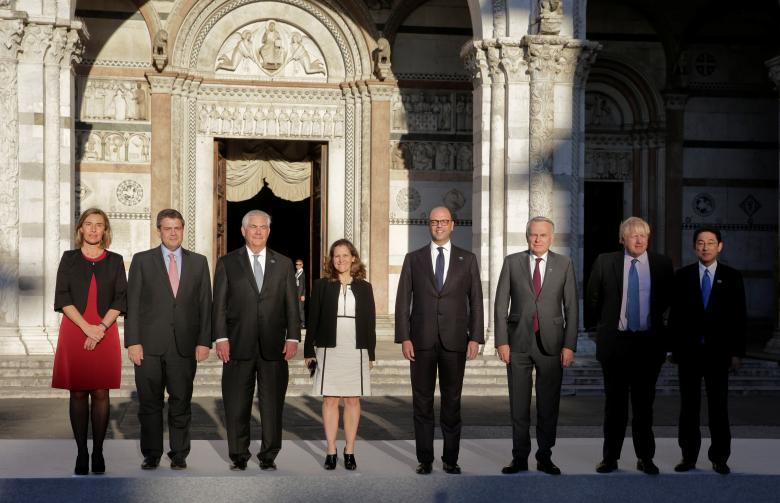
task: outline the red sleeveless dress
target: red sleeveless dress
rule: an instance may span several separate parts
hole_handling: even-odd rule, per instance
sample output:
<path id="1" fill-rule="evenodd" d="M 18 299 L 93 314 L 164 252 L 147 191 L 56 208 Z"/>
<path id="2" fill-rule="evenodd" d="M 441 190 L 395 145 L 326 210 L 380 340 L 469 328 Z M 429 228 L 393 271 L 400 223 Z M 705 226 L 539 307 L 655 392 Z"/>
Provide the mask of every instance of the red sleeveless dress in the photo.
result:
<path id="1" fill-rule="evenodd" d="M 55 356 L 52 381 L 52 387 L 74 391 L 84 391 L 98 389 L 119 389 L 121 379 L 121 354 L 117 323 L 112 324 L 106 332 L 104 337 L 92 351 L 84 348 L 86 337 L 80 328 L 63 314 Z M 102 319 L 97 310 L 97 288 L 94 273 L 91 277 L 86 309 L 82 315 L 89 324 L 99 324 Z M 103 260 L 108 254 L 104 251 L 100 257 L 88 260 L 95 262 Z"/>

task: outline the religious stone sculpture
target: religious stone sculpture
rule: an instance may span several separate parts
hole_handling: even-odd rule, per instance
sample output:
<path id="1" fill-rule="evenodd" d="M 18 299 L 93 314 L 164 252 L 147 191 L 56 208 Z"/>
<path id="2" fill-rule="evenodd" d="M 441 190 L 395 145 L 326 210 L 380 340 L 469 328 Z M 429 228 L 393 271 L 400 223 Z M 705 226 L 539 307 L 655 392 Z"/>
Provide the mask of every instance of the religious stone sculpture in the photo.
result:
<path id="1" fill-rule="evenodd" d="M 167 31 L 160 29 L 155 36 L 153 46 L 153 58 L 154 66 L 158 72 L 162 72 L 168 62 L 168 54 L 167 50 L 168 40 L 168 36 Z"/>
<path id="2" fill-rule="evenodd" d="M 540 0 L 539 5 L 540 14 L 539 17 L 539 32 L 543 35 L 559 35 L 563 18 L 563 9 L 561 0 Z"/>
<path id="3" fill-rule="evenodd" d="M 383 37 L 377 40 L 377 47 L 373 53 L 375 66 L 374 71 L 377 78 L 381 81 L 383 81 L 391 76 L 391 47 L 389 41 Z"/>

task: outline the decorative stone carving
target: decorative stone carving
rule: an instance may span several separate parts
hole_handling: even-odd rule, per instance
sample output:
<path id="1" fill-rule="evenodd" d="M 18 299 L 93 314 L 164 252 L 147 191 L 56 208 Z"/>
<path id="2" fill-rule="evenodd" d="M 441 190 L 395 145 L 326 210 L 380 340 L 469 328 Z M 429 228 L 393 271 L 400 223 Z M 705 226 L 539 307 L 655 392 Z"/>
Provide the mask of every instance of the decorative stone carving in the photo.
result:
<path id="1" fill-rule="evenodd" d="M 522 80 L 527 71 L 527 67 L 522 48 L 517 45 L 504 43 L 500 46 L 500 64 L 509 82 L 514 82 Z"/>
<path id="2" fill-rule="evenodd" d="M 330 137 L 344 137 L 344 122 L 343 111 L 337 111 L 332 107 L 318 107 L 284 106 L 277 109 L 272 105 L 242 106 L 207 104 L 201 104 L 197 112 L 198 124 L 197 129 L 201 134 L 233 136 Z"/>
<path id="3" fill-rule="evenodd" d="M 464 194 L 459 190 L 455 188 L 452 188 L 442 196 L 442 203 L 451 211 L 453 218 L 457 219 L 456 213 L 460 210 L 465 206 L 466 202 L 466 198 Z"/>
<path id="4" fill-rule="evenodd" d="M 229 36 L 221 46 L 214 68 L 218 74 L 248 75 L 264 78 L 279 77 L 312 78 L 312 76 L 322 75 L 315 80 L 324 80 L 326 69 L 322 53 L 313 40 L 304 33 L 290 25 L 274 20 L 270 20 L 251 24 L 243 27 Z"/>
<path id="5" fill-rule="evenodd" d="M 489 73 L 487 59 L 485 52 L 480 41 L 469 41 L 462 47 L 460 55 L 466 69 L 471 76 L 475 87 L 482 85 L 489 84 Z"/>
<path id="6" fill-rule="evenodd" d="M 49 25 L 29 24 L 25 29 L 21 45 L 22 52 L 20 60 L 27 62 L 41 62 L 46 51 L 51 41 L 53 27 Z"/>
<path id="7" fill-rule="evenodd" d="M 65 58 L 68 45 L 68 29 L 64 27 L 53 28 L 51 41 L 44 57 L 44 60 L 47 65 L 60 65 Z"/>
<path id="8" fill-rule="evenodd" d="M 588 92 L 585 97 L 585 123 L 588 128 L 620 129 L 624 122 L 618 105 L 612 98 L 602 93 Z"/>
<path id="9" fill-rule="evenodd" d="M 94 131 L 77 131 L 76 159 L 80 162 L 140 163 L 150 163 L 150 143 L 151 139 L 149 133 L 93 130 Z"/>
<path id="10" fill-rule="evenodd" d="M 585 156 L 585 178 L 595 180 L 632 180 L 632 152 L 628 151 L 614 151 L 586 149 Z"/>
<path id="11" fill-rule="evenodd" d="M 10 10 L 14 10 L 14 5 L 12 0 L 0 0 L 0 8 L 6 8 Z"/>
<path id="12" fill-rule="evenodd" d="M 373 51 L 374 63 L 374 73 L 379 80 L 383 81 L 391 77 L 391 47 L 389 41 L 383 37 L 377 40 L 377 48 Z"/>
<path id="13" fill-rule="evenodd" d="M 414 91 L 407 91 L 403 90 L 392 98 L 391 114 L 392 112 L 391 127 L 394 132 L 423 133 L 446 132 L 455 133 L 471 133 L 472 123 L 470 115 L 471 107 L 471 93 L 450 93 Z"/>
<path id="14" fill-rule="evenodd" d="M 400 211 L 410 213 L 418 209 L 421 203 L 421 196 L 418 190 L 413 187 L 406 188 L 403 188 L 398 191 L 395 198 L 396 205 Z"/>
<path id="15" fill-rule="evenodd" d="M 472 157 L 471 144 L 450 142 L 421 142 L 400 141 L 391 143 L 391 168 L 397 170 L 432 171 L 470 171 L 472 167 L 471 163 Z"/>
<path id="16" fill-rule="evenodd" d="M 20 19 L 11 19 L 7 20 L 0 20 L 0 39 L 3 43 L 0 43 L 0 60 L 7 59 L 16 60 L 18 54 L 21 49 L 21 43 L 24 32 L 24 22 Z"/>
<path id="17" fill-rule="evenodd" d="M 78 97 L 79 120 L 84 121 L 96 122 L 101 121 L 121 121 L 126 122 L 147 121 L 149 114 L 149 90 L 147 82 L 132 80 L 128 81 L 116 80 L 87 78 L 82 83 Z"/>
<path id="18" fill-rule="evenodd" d="M 539 0 L 539 33 L 545 35 L 558 35 L 560 32 L 561 25 L 563 18 L 563 4 L 562 0 Z"/>
<path id="19" fill-rule="evenodd" d="M 701 217 L 707 217 L 713 214 L 716 206 L 714 197 L 708 193 L 699 193 L 692 199 L 692 208 L 695 214 Z"/>
<path id="20" fill-rule="evenodd" d="M 143 200 L 143 187 L 135 180 L 128 179 L 123 181 L 117 186 L 116 193 L 117 200 L 123 205 L 128 206 L 136 206 Z"/>
<path id="21" fill-rule="evenodd" d="M 162 72 L 168 63 L 168 34 L 166 30 L 160 29 L 155 35 L 152 47 L 152 57 L 154 66 L 158 72 Z"/>

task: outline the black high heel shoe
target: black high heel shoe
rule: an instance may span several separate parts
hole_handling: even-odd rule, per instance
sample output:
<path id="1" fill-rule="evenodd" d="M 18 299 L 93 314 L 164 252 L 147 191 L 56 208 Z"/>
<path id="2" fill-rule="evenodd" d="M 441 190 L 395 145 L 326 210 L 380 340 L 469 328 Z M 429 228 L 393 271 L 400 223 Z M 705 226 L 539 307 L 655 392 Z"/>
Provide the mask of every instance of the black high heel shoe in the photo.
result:
<path id="1" fill-rule="evenodd" d="M 79 453 L 77 456 L 74 472 L 75 475 L 88 475 L 89 471 L 89 454 L 85 452 L 86 453 Z"/>
<path id="2" fill-rule="evenodd" d="M 354 455 L 355 454 L 347 454 L 345 449 L 343 453 L 344 457 L 344 465 L 347 470 L 355 470 L 357 465 L 356 466 L 356 461 Z"/>
<path id="3" fill-rule="evenodd" d="M 337 462 L 337 454 L 327 454 L 325 460 L 324 464 L 324 468 L 327 470 L 333 470 L 336 468 Z"/>
<path id="4" fill-rule="evenodd" d="M 105 474 L 105 463 L 102 451 L 94 451 L 91 456 L 92 469 L 92 473 L 97 474 Z"/>

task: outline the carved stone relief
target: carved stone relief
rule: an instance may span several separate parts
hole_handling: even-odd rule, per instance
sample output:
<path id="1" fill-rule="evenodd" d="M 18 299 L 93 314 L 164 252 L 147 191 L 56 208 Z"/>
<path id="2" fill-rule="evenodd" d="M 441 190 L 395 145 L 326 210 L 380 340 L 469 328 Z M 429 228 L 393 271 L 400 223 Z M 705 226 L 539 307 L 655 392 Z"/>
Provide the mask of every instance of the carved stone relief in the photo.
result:
<path id="1" fill-rule="evenodd" d="M 77 142 L 76 157 L 79 162 L 141 163 L 150 163 L 150 133 L 142 132 L 102 131 L 82 131 L 77 131 Z"/>
<path id="2" fill-rule="evenodd" d="M 585 156 L 585 178 L 596 180 L 632 180 L 632 152 L 628 151 L 611 151 L 586 149 Z"/>
<path id="3" fill-rule="evenodd" d="M 472 161 L 472 145 L 468 143 L 456 142 L 395 141 L 391 145 L 391 168 L 397 170 L 432 171 L 469 171 L 473 170 Z"/>
<path id="4" fill-rule="evenodd" d="M 216 74 L 245 75 L 269 79 L 273 77 L 293 77 L 297 80 L 309 80 L 324 81 L 327 75 L 324 56 L 316 43 L 307 35 L 291 25 L 275 20 L 268 20 L 247 25 L 231 34 L 221 46 L 214 67 Z"/>
<path id="5" fill-rule="evenodd" d="M 588 92 L 585 97 L 585 122 L 587 127 L 592 128 L 596 128 L 619 129 L 623 124 L 623 118 L 618 104 L 610 97 L 602 93 Z"/>
<path id="6" fill-rule="evenodd" d="M 149 91 L 147 82 L 130 80 L 129 81 L 102 79 L 84 79 L 79 87 L 80 91 L 77 97 L 78 101 L 79 119 L 83 121 L 128 121 L 147 121 L 149 116 Z"/>
<path id="7" fill-rule="evenodd" d="M 296 107 L 283 104 L 277 108 L 272 104 L 256 106 L 228 106 L 213 104 L 200 104 L 198 111 L 198 132 L 205 135 L 249 136 L 316 137 L 343 137 L 345 133 L 345 118 L 343 109 L 332 107 Z"/>
<path id="8" fill-rule="evenodd" d="M 402 91 L 394 96 L 392 102 L 392 132 L 425 133 L 440 132 L 461 133 L 472 133 L 472 102 L 471 93 L 453 93 L 410 91 Z"/>

